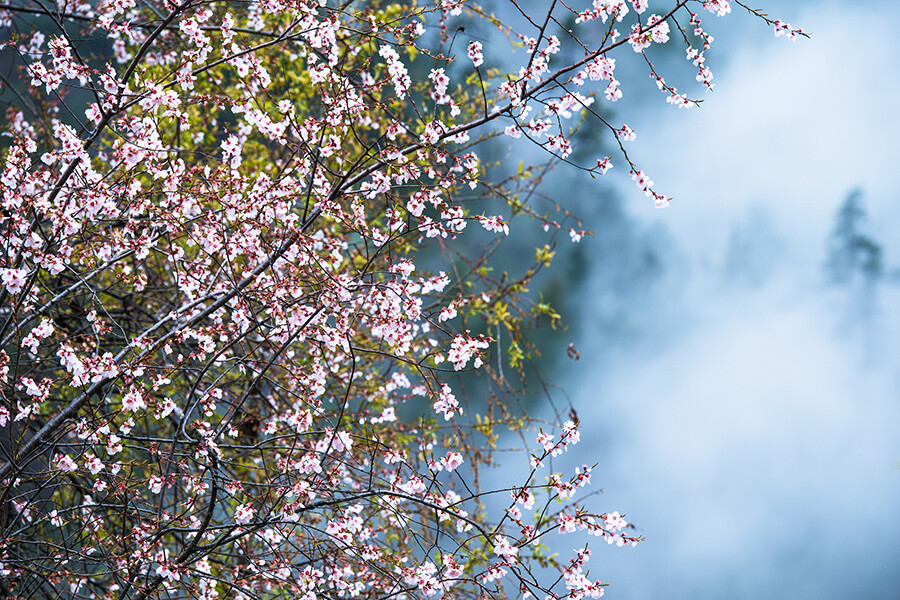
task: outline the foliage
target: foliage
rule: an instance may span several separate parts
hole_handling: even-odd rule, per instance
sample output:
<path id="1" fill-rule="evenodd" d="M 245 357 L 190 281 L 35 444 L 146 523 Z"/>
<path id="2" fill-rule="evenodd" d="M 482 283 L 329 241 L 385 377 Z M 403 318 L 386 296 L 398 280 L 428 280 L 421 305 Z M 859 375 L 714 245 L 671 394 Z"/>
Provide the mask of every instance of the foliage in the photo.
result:
<path id="1" fill-rule="evenodd" d="M 625 152 L 634 131 L 610 124 L 593 105 L 621 99 L 614 52 L 637 51 L 670 103 L 687 108 L 697 104 L 659 77 L 647 54 L 677 31 L 704 87 L 713 87 L 703 54 L 711 42 L 692 7 L 724 16 L 738 2 L 679 0 L 648 17 L 646 1 L 599 0 L 579 13 L 554 0 L 542 14 L 518 6 L 529 33 L 518 33 L 475 3 L 272 0 L 235 2 L 101 0 L 49 6 L 38 1 L 5 5 L 2 15 L 18 75 L 5 79 L 3 92 L 11 104 L 4 138 L 0 251 L 0 424 L 3 436 L 0 590 L 11 598 L 276 598 L 502 597 L 513 594 L 577 598 L 602 596 L 603 584 L 587 576 L 587 548 L 563 559 L 547 553 L 544 535 L 585 530 L 617 545 L 636 543 L 618 512 L 593 514 L 572 499 L 590 480 L 590 465 L 567 474 L 551 472 L 552 458 L 579 440 L 577 414 L 540 425 L 515 409 L 515 390 L 502 368 L 519 369 L 530 351 L 524 330 L 539 317 L 555 325 L 561 317 L 551 305 L 528 295 L 529 282 L 554 258 L 554 245 L 543 242 L 521 261 L 521 273 L 494 273 L 491 257 L 519 214 L 578 241 L 586 234 L 563 207 L 538 208 L 530 200 L 542 171 L 524 166 L 501 181 L 487 181 L 476 148 L 496 137 L 536 144 L 561 162 L 570 162 L 572 128 L 582 117 L 607 129 L 638 187 L 662 207 L 668 203 Z M 531 461 L 520 484 L 506 489 L 483 485 L 504 431 L 519 433 Z M 483 21 L 524 51 L 515 70 L 492 64 L 481 42 L 466 38 L 463 27 Z M 481 398 L 464 396 L 457 371 L 482 377 Z M 620 160 L 601 155 L 594 165 L 573 165 L 599 176 Z M 556 58 L 563 45 L 584 55 L 569 63 Z M 803 34 L 756 11 L 782 34 Z M 557 26 L 568 15 L 576 31 Z"/>

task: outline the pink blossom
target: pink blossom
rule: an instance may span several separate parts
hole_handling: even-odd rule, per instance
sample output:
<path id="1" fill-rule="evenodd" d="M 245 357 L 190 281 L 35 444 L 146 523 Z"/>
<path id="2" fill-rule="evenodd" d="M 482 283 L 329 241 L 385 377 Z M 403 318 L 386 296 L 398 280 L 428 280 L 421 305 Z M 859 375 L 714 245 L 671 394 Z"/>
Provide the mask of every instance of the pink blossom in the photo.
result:
<path id="1" fill-rule="evenodd" d="M 2 269 L 2 273 L 0 273 L 0 279 L 10 294 L 16 294 L 21 291 L 25 284 L 28 272 L 24 269 L 10 268 Z"/>
<path id="2" fill-rule="evenodd" d="M 520 524 L 522 518 L 522 514 L 521 510 L 517 505 L 513 504 L 513 505 L 506 509 L 507 514 L 515 521 Z"/>
<path id="3" fill-rule="evenodd" d="M 399 54 L 391 47 L 387 45 L 382 45 L 379 50 L 379 54 L 388 62 L 388 71 L 394 84 L 395 92 L 398 98 L 403 98 L 411 85 L 411 80 L 405 67 L 400 61 Z"/>
<path id="4" fill-rule="evenodd" d="M 609 101 L 614 102 L 622 98 L 622 93 L 618 86 L 619 86 L 619 82 L 613 78 L 608 85 L 605 91 L 605 96 Z"/>
<path id="5" fill-rule="evenodd" d="M 612 167 L 611 157 L 606 157 L 602 159 L 598 159 L 597 164 L 597 168 L 602 175 L 609 171 Z"/>
<path id="6" fill-rule="evenodd" d="M 451 304 L 442 308 L 440 313 L 438 317 L 438 322 L 444 322 L 450 320 L 454 318 L 458 315 L 455 303 L 451 303 Z"/>
<path id="7" fill-rule="evenodd" d="M 482 364 L 480 351 L 489 347 L 489 341 L 480 335 L 475 338 L 459 335 L 454 338 L 451 344 L 451 348 L 448 354 L 448 360 L 453 363 L 455 370 L 459 370 L 465 367 L 469 360 L 474 357 L 473 366 L 478 369 Z"/>
<path id="8" fill-rule="evenodd" d="M 32 522 L 31 510 L 27 501 L 22 501 L 12 500 L 13 506 L 17 513 L 19 513 L 26 522 Z"/>
<path id="9" fill-rule="evenodd" d="M 635 24 L 632 29 L 632 33 L 629 37 L 629 41 L 635 53 L 639 53 L 651 45 L 650 35 L 646 32 L 641 32 L 642 27 L 638 24 Z"/>
<path id="10" fill-rule="evenodd" d="M 435 88 L 430 97 L 432 97 L 438 105 L 447 104 L 451 103 L 451 98 L 446 94 L 450 80 L 442 67 L 437 69 L 432 69 L 429 75 L 429 79 L 434 83 Z"/>
<path id="11" fill-rule="evenodd" d="M 294 469 L 301 473 L 307 474 L 314 473 L 318 473 L 322 472 L 320 460 L 315 456 L 310 454 L 306 454 L 293 464 Z"/>
<path id="12" fill-rule="evenodd" d="M 500 556 L 508 560 L 514 558 L 518 553 L 518 548 L 510 543 L 508 539 L 504 536 L 495 536 L 492 542 L 494 547 L 493 551 L 495 555 Z"/>
<path id="13" fill-rule="evenodd" d="M 370 420 L 374 423 L 386 423 L 393 422 L 397 421 L 396 410 L 394 406 L 389 406 L 384 409 L 382 413 L 379 417 L 374 417 Z"/>
<path id="14" fill-rule="evenodd" d="M 458 413 L 462 414 L 462 410 L 456 398 L 453 394 L 448 384 L 442 384 L 441 390 L 438 400 L 434 403 L 433 407 L 435 411 L 442 414 L 447 421 Z"/>
<path id="15" fill-rule="evenodd" d="M 40 387 L 35 383 L 33 379 L 26 377 L 22 377 L 21 382 L 20 389 L 24 388 L 27 394 L 34 397 L 43 395 L 43 393 Z"/>
<path id="16" fill-rule="evenodd" d="M 509 227 L 500 216 L 493 216 L 489 217 L 483 216 L 478 216 L 479 221 L 484 228 L 489 231 L 501 233 L 505 235 L 509 235 Z"/>
<path id="17" fill-rule="evenodd" d="M 648 20 L 648 25 L 653 26 L 649 33 L 651 39 L 654 43 L 661 44 L 666 44 L 669 40 L 670 27 L 667 21 L 662 20 L 660 16 L 656 15 L 651 15 Z"/>
<path id="18" fill-rule="evenodd" d="M 636 139 L 636 135 L 634 131 L 628 126 L 623 124 L 623 126 L 616 131 L 620 136 L 620 138 L 626 141 L 633 141 Z"/>
<path id="19" fill-rule="evenodd" d="M 444 572 L 445 577 L 449 579 L 456 579 L 461 577 L 464 571 L 451 554 L 444 554 L 442 560 L 445 571 Z"/>
<path id="20" fill-rule="evenodd" d="M 550 135 L 548 138 L 547 149 L 553 151 L 558 151 L 561 157 L 565 158 L 571 154 L 572 150 L 571 144 L 568 139 L 561 135 Z"/>
<path id="21" fill-rule="evenodd" d="M 123 397 L 122 402 L 123 409 L 132 412 L 145 408 L 146 408 L 146 404 L 140 392 L 132 387 L 130 392 Z"/>
<path id="22" fill-rule="evenodd" d="M 440 121 L 430 121 L 426 126 L 420 138 L 421 141 L 426 144 L 436 144 L 446 129 Z"/>
<path id="23" fill-rule="evenodd" d="M 77 465 L 72 458 L 68 455 L 58 455 L 56 458 L 56 466 L 60 471 L 67 472 L 72 472 L 77 469 Z"/>
<path id="24" fill-rule="evenodd" d="M 392 464 L 401 463 L 405 462 L 405 451 L 388 450 L 385 453 L 383 460 L 385 464 Z"/>
<path id="25" fill-rule="evenodd" d="M 687 95 L 679 95 L 673 91 L 667 98 L 667 103 L 672 104 L 679 108 L 691 108 L 694 104 L 688 100 Z"/>
<path id="26" fill-rule="evenodd" d="M 176 410 L 177 406 L 174 401 L 170 398 L 166 398 L 158 407 L 158 411 L 156 417 L 158 419 L 164 418 Z"/>
<path id="27" fill-rule="evenodd" d="M 52 321 L 47 318 L 43 318 L 39 326 L 34 328 L 30 333 L 43 340 L 53 334 L 54 328 Z"/>
<path id="28" fill-rule="evenodd" d="M 563 432 L 560 438 L 567 444 L 577 444 L 580 440 L 580 434 L 575 423 L 571 420 L 567 420 L 563 425 Z"/>
<path id="29" fill-rule="evenodd" d="M 514 125 L 509 125 L 504 130 L 504 134 L 513 139 L 517 139 L 521 137 L 521 131 L 518 127 Z"/>
<path id="30" fill-rule="evenodd" d="M 780 20 L 776 20 L 774 24 L 774 31 L 775 37 L 785 36 L 794 41 L 796 41 L 797 35 L 802 33 L 802 30 L 796 30 L 792 28 L 790 24 L 785 23 Z"/>
<path id="31" fill-rule="evenodd" d="M 255 512 L 252 506 L 248 504 L 242 504 L 237 507 L 235 514 L 235 521 L 239 524 L 245 524 L 249 522 L 253 517 Z"/>
<path id="32" fill-rule="evenodd" d="M 471 41 L 468 47 L 468 57 L 472 60 L 475 67 L 477 67 L 483 64 L 482 45 L 479 41 Z"/>
<path id="33" fill-rule="evenodd" d="M 441 458 L 441 462 L 448 472 L 451 472 L 461 465 L 463 463 L 463 459 L 462 455 L 458 452 L 452 451 L 448 451 L 445 457 Z"/>
<path id="34" fill-rule="evenodd" d="M 703 0 L 703 5 L 706 10 L 719 16 L 723 16 L 731 12 L 730 0 Z"/>
<path id="35" fill-rule="evenodd" d="M 106 450 L 111 456 L 116 454 L 124 448 L 120 442 L 121 440 L 116 434 L 110 434 L 107 440 Z"/>
<path id="36" fill-rule="evenodd" d="M 615 532 L 625 528 L 627 526 L 627 522 L 623 519 L 617 511 L 606 514 L 604 520 L 606 527 L 610 532 Z"/>
<path id="37" fill-rule="evenodd" d="M 526 510 L 530 510 L 534 506 L 535 498 L 532 492 L 526 489 L 517 493 L 513 492 L 512 495 L 514 500 L 522 504 Z"/>
<path id="38" fill-rule="evenodd" d="M 485 572 L 483 577 L 486 582 L 491 582 L 503 578 L 507 573 L 506 569 L 501 566 L 502 563 L 495 563 Z"/>
<path id="39" fill-rule="evenodd" d="M 317 452 L 323 453 L 329 450 L 332 452 L 343 452 L 350 449 L 353 445 L 353 441 L 347 431 L 340 431 L 336 433 L 330 428 L 326 428 L 323 437 L 317 441 L 315 447 Z"/>
<path id="40" fill-rule="evenodd" d="M 537 438 L 537 443 L 541 445 L 545 452 L 549 452 L 553 449 L 555 445 L 553 441 L 554 436 L 543 432 L 540 432 Z"/>
<path id="41" fill-rule="evenodd" d="M 161 575 L 165 579 L 172 581 L 180 581 L 180 575 L 177 570 L 172 568 L 172 565 L 166 562 L 165 562 L 156 569 L 157 574 Z"/>
<path id="42" fill-rule="evenodd" d="M 85 465 L 90 472 L 92 474 L 96 475 L 103 469 L 104 465 L 97 457 L 92 454 L 85 455 Z"/>
<path id="43" fill-rule="evenodd" d="M 615 59 L 604 57 L 599 57 L 587 65 L 586 70 L 587 75 L 592 81 L 603 80 L 612 81 L 614 78 L 614 72 L 616 63 Z"/>
<path id="44" fill-rule="evenodd" d="M 571 533 L 576 531 L 577 527 L 577 522 L 575 518 L 571 515 L 563 514 L 558 517 L 559 527 L 559 533 Z"/>
<path id="45" fill-rule="evenodd" d="M 576 467 L 575 472 L 575 477 L 572 479 L 577 487 L 584 487 L 590 484 L 591 477 L 590 473 L 593 468 L 587 465 L 582 465 L 582 467 Z"/>
<path id="46" fill-rule="evenodd" d="M 655 183 L 648 178 L 642 171 L 638 171 L 632 170 L 630 173 L 631 177 L 635 182 L 639 189 L 645 193 L 645 195 L 649 197 L 651 193 L 650 187 Z"/>

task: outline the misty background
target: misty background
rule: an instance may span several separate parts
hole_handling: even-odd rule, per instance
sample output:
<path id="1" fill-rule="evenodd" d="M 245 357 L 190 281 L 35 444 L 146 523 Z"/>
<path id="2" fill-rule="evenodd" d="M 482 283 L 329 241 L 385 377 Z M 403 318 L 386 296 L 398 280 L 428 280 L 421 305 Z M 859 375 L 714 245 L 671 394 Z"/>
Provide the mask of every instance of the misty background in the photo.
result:
<path id="1" fill-rule="evenodd" d="M 623 600 L 780 598 L 789 599 L 900 599 L 900 239 L 900 201 L 896 65 L 900 62 L 900 38 L 895 33 L 900 7 L 890 2 L 772 2 L 760 7 L 812 35 L 794 42 L 774 37 L 770 28 L 735 9 L 727 19 L 700 14 L 717 41 L 708 55 L 717 88 L 689 112 L 669 106 L 642 69 L 630 80 L 620 77 L 625 98 L 614 107 L 613 123 L 628 123 L 637 133 L 631 157 L 674 202 L 667 210 L 655 210 L 620 168 L 610 171 L 610 189 L 563 169 L 555 177 L 560 195 L 585 190 L 574 211 L 595 234 L 564 255 L 568 265 L 547 286 L 562 305 L 580 361 L 567 360 L 560 351 L 549 379 L 561 384 L 555 395 L 576 408 L 589 433 L 566 460 L 570 466 L 597 461 L 593 482 L 605 492 L 589 501 L 592 510 L 623 512 L 646 540 L 633 549 L 595 546 L 590 574 L 611 584 L 606 596 Z M 687 90 L 693 79 L 680 50 L 656 57 L 667 81 Z M 563 558 L 569 555 L 565 537 L 557 537 Z M 572 536 L 573 549 L 585 540 Z"/>

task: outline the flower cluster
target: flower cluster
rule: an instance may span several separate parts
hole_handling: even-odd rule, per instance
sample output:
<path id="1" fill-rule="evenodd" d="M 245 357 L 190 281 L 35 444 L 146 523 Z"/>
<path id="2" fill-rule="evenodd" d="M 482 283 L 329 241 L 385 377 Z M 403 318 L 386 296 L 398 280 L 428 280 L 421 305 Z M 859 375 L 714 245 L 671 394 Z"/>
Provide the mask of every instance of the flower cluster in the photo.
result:
<path id="1" fill-rule="evenodd" d="M 593 235 L 564 205 L 544 202 L 542 168 L 484 160 L 485 143 L 496 136 L 602 175 L 618 160 L 657 207 L 669 204 L 629 154 L 635 131 L 602 115 L 623 96 L 621 70 L 633 48 L 671 104 L 695 106 L 653 67 L 654 46 L 683 38 L 701 90 L 713 88 L 705 57 L 713 41 L 686 2 L 653 0 L 594 0 L 549 6 L 523 21 L 547 25 L 516 31 L 463 0 L 350 4 L 310 0 L 197 3 L 74 0 L 58 11 L 29 1 L 0 9 L 11 65 L 0 167 L 0 427 L 11 434 L 0 461 L 0 490 L 9 508 L 1 526 L 0 577 L 6 595 L 24 598 L 217 598 L 506 597 L 511 591 L 556 600 L 600 596 L 604 585 L 587 577 L 585 550 L 568 563 L 546 560 L 551 536 L 585 530 L 617 546 L 637 543 L 620 515 L 590 508 L 591 467 L 556 473 L 559 456 L 581 440 L 576 416 L 538 422 L 518 411 L 517 380 L 530 378 L 528 329 L 544 315 L 561 318 L 534 290 L 553 258 L 555 241 L 523 253 L 518 219 L 529 219 L 576 243 Z M 537 442 L 504 510 L 485 509 L 491 489 L 482 469 L 510 456 L 507 429 Z M 578 151 L 577 127 L 584 121 L 620 149 L 617 158 Z M 509 55 L 500 36 L 468 37 L 498 27 L 520 49 L 509 64 L 485 64 L 485 56 Z M 703 8 L 720 16 L 731 12 L 733 1 L 702 0 Z M 759 13 L 778 34 L 794 38 L 803 32 Z M 491 26 L 458 27 L 462 16 Z M 500 270 L 497 257 L 514 253 Z"/>

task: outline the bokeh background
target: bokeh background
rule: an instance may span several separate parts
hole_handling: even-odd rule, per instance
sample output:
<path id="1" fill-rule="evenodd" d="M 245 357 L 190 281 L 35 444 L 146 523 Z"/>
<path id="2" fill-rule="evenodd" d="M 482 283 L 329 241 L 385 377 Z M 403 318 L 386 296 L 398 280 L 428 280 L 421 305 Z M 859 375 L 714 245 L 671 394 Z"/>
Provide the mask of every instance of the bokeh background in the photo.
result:
<path id="1" fill-rule="evenodd" d="M 900 597 L 900 216 L 898 84 L 900 3 L 867 1 L 773 1 L 755 4 L 812 35 L 792 43 L 736 10 L 726 19 L 703 18 L 717 41 L 709 59 L 717 86 L 700 108 L 684 111 L 667 105 L 643 71 L 622 85 L 631 103 L 619 102 L 614 118 L 636 129 L 633 158 L 674 201 L 669 209 L 656 211 L 621 171 L 610 190 L 583 205 L 580 215 L 597 236 L 583 241 L 570 259 L 584 279 L 555 282 L 566 309 L 580 361 L 557 360 L 552 379 L 562 383 L 556 394 L 577 409 L 588 433 L 570 463 L 599 461 L 593 480 L 605 493 L 591 501 L 595 509 L 622 511 L 647 539 L 634 549 L 596 547 L 591 574 L 611 584 L 606 596 L 622 600 L 669 599 L 896 599 Z M 559 190 L 586 189 L 572 174 L 560 175 Z M 658 58 L 676 71 L 684 60 L 682 51 Z"/>

